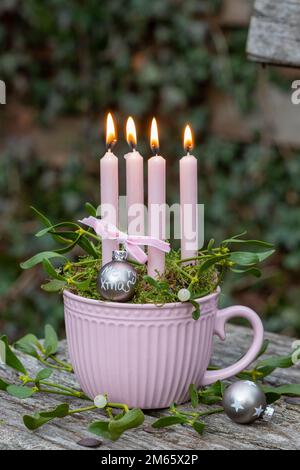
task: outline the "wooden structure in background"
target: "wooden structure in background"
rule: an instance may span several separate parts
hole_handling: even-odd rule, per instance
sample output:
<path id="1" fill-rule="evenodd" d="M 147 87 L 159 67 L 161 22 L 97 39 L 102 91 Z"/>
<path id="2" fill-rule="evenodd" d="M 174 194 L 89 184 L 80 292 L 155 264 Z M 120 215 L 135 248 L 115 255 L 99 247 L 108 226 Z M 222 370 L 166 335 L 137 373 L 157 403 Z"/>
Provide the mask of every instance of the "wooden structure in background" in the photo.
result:
<path id="1" fill-rule="evenodd" d="M 296 0 L 256 0 L 250 24 L 248 39 L 247 50 L 248 58 L 252 60 L 268 64 L 272 64 L 293 67 L 300 67 L 300 1 Z"/>

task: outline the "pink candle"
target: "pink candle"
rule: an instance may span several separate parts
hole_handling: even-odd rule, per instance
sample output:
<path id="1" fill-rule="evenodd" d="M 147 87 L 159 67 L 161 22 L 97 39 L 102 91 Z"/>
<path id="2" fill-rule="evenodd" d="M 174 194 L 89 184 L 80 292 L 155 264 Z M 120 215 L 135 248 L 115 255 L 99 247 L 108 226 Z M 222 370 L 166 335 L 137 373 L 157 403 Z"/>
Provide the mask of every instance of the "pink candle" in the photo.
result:
<path id="1" fill-rule="evenodd" d="M 193 145 L 192 138 L 192 133 L 190 127 L 186 126 L 184 137 L 184 146 L 188 154 L 180 159 L 180 186 L 181 230 L 181 259 L 193 257 L 197 255 L 198 245 L 198 215 L 197 198 L 198 194 L 197 181 L 197 160 L 193 155 L 189 155 Z"/>
<path id="2" fill-rule="evenodd" d="M 107 151 L 100 161 L 100 181 L 101 203 L 101 217 L 108 222 L 113 224 L 118 228 L 118 198 L 119 194 L 118 187 L 118 158 L 112 153 L 111 149 L 116 141 L 116 137 L 114 125 L 110 112 L 107 117 L 107 126 L 106 137 Z M 112 257 L 112 251 L 118 249 L 118 245 L 116 241 L 107 239 L 102 239 L 102 265 L 103 265 L 111 261 Z"/>
<path id="3" fill-rule="evenodd" d="M 148 235 L 164 240 L 165 238 L 165 228 L 166 222 L 165 218 L 166 190 L 166 162 L 164 158 L 158 155 L 159 145 L 158 134 L 156 120 L 153 118 L 151 129 L 151 146 L 154 154 L 155 155 L 148 160 Z M 161 251 L 152 247 L 148 247 L 148 275 L 152 277 L 158 277 L 159 275 L 164 273 L 165 261 L 165 254 Z"/>
<path id="4" fill-rule="evenodd" d="M 133 151 L 123 156 L 126 160 L 126 185 L 127 207 L 128 234 L 133 235 L 145 235 L 144 222 L 144 184 L 143 163 L 143 159 L 139 152 L 136 149 L 137 142 L 135 125 L 133 119 L 129 116 L 126 126 L 126 131 L 127 141 Z"/>

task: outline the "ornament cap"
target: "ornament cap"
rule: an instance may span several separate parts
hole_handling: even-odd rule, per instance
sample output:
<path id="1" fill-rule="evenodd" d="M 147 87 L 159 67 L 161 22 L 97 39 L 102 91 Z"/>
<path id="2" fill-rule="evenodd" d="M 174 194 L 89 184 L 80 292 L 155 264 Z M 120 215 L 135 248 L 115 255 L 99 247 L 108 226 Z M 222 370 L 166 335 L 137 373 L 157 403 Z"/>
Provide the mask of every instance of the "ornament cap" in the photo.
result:
<path id="1" fill-rule="evenodd" d="M 126 261 L 127 259 L 127 252 L 124 250 L 114 250 L 112 253 L 112 260 L 115 261 Z"/>

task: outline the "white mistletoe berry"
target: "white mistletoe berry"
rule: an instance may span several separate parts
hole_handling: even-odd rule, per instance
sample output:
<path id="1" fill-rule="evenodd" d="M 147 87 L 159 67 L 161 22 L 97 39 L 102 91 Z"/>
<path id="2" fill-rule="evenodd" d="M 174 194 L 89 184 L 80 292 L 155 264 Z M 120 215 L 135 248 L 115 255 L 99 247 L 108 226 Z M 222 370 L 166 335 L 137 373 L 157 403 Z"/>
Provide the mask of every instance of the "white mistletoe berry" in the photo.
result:
<path id="1" fill-rule="evenodd" d="M 191 294 L 189 290 L 184 288 L 182 289 L 180 289 L 177 295 L 178 295 L 178 299 L 182 302 L 186 302 L 186 301 L 190 300 L 191 296 Z"/>
<path id="2" fill-rule="evenodd" d="M 94 399 L 94 405 L 98 408 L 104 408 L 107 404 L 107 400 L 105 396 L 103 395 L 97 395 Z"/>

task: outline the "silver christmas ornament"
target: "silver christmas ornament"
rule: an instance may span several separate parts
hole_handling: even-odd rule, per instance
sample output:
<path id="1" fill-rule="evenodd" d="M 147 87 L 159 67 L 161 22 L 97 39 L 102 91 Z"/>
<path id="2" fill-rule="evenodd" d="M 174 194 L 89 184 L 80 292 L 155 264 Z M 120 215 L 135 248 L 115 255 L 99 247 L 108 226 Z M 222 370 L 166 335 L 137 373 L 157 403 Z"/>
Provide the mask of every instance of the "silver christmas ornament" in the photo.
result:
<path id="1" fill-rule="evenodd" d="M 112 261 L 104 265 L 100 270 L 97 281 L 97 288 L 103 298 L 107 300 L 119 302 L 125 302 L 131 300 L 134 294 L 137 281 L 137 273 L 131 264 L 126 261 L 127 257 L 126 251 L 117 250 L 113 252 Z"/>
<path id="2" fill-rule="evenodd" d="M 225 391 L 223 398 L 223 405 L 225 412 L 229 418 L 231 418 L 234 422 L 242 424 L 248 424 L 254 422 L 257 418 L 271 419 L 274 412 L 273 408 L 267 405 L 265 395 L 261 388 L 255 383 L 251 381 L 246 380 L 244 381 L 238 381 L 229 386 Z"/>

